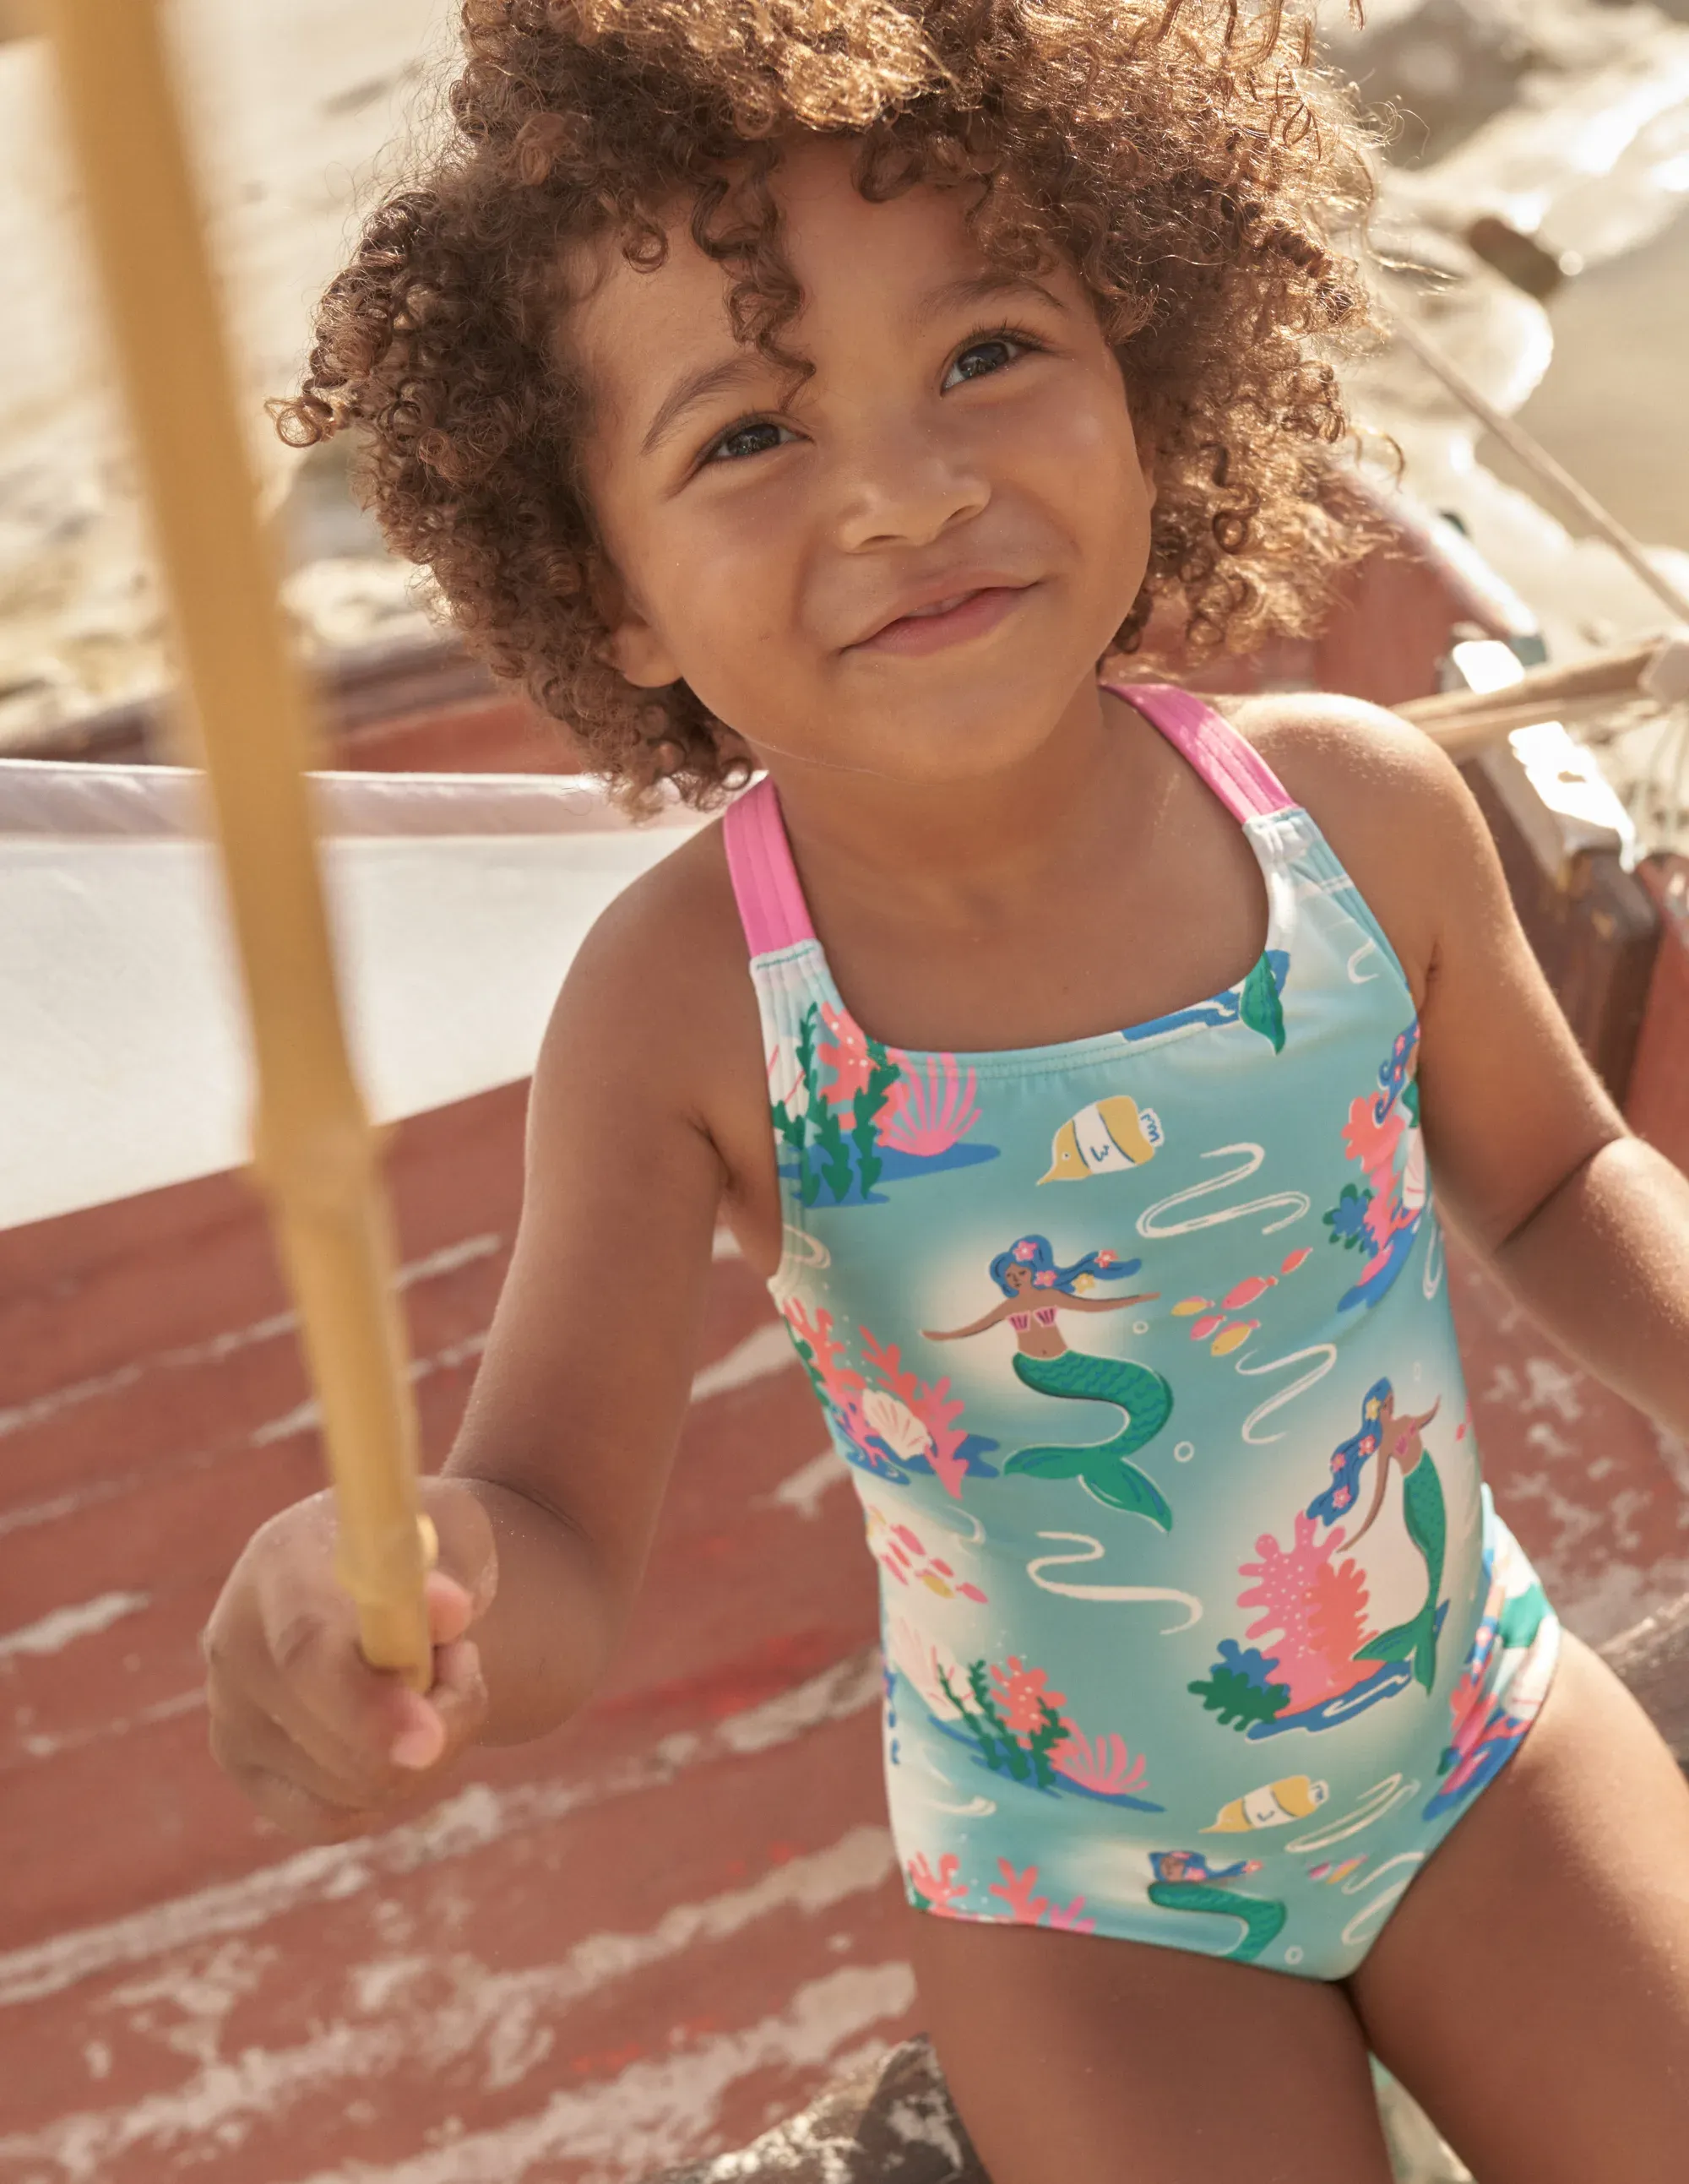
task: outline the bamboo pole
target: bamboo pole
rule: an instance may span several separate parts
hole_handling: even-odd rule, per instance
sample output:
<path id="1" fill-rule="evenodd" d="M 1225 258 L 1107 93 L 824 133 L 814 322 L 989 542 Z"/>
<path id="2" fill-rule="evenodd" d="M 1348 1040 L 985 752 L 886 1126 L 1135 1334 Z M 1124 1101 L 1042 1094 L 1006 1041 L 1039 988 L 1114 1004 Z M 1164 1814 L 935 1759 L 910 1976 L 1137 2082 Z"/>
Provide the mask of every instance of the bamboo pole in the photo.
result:
<path id="1" fill-rule="evenodd" d="M 1669 639 L 1601 652 L 1566 666 L 1551 666 L 1526 671 L 1513 682 L 1488 693 L 1455 690 L 1404 703 L 1395 709 L 1457 759 L 1465 758 L 1514 729 L 1551 719 L 1573 720 L 1592 712 L 1597 715 L 1649 694 L 1644 679 L 1669 649 L 1674 653 L 1681 640 Z"/>
<path id="2" fill-rule="evenodd" d="M 1689 621 L 1689 596 L 1652 560 L 1639 540 L 1514 417 L 1494 406 L 1473 380 L 1439 349 L 1407 315 L 1402 314 L 1394 321 L 1394 332 L 1428 370 L 1534 474 L 1563 498 L 1680 621 Z"/>
<path id="3" fill-rule="evenodd" d="M 319 1397 L 338 1513 L 337 1573 L 355 1602 L 365 1658 L 426 1689 L 432 1659 L 421 1592 L 432 1535 L 419 1518 L 415 1428 L 393 1279 L 394 1256 L 376 1150 L 347 1053 L 304 777 L 314 755 L 311 725 L 276 604 L 275 573 L 260 525 L 214 284 L 159 26 L 157 0 L 46 0 L 42 20 L 55 44 L 68 123 L 212 800 L 248 1002 L 256 1063 L 255 1160 L 302 1322 L 304 1347 Z"/>

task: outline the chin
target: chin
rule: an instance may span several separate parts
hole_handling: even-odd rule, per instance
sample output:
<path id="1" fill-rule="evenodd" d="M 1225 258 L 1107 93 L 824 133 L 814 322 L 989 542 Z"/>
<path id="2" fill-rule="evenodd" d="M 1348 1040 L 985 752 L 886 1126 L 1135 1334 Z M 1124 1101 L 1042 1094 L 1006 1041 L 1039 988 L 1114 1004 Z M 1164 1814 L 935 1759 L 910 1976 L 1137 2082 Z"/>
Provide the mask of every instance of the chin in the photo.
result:
<path id="1" fill-rule="evenodd" d="M 1034 759 L 1052 736 L 1068 699 L 1049 692 L 1005 693 L 1000 684 L 989 693 L 939 699 L 888 721 L 883 714 L 856 745 L 859 753 L 871 754 L 872 769 L 908 782 L 930 783 L 984 777 Z"/>

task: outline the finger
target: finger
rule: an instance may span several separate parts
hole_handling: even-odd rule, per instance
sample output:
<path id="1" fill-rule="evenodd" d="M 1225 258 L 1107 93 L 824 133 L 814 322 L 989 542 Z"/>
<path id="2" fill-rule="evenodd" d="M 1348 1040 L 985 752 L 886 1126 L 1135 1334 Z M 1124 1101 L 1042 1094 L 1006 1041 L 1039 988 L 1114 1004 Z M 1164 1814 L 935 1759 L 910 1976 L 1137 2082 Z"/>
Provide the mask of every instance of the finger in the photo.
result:
<path id="1" fill-rule="evenodd" d="M 425 1580 L 424 1594 L 432 1640 L 436 1647 L 448 1645 L 460 1638 L 480 1612 L 474 1591 L 443 1571 L 436 1568 Z"/>
<path id="2" fill-rule="evenodd" d="M 487 1713 L 487 1696 L 477 1647 L 469 1640 L 460 1639 L 437 1649 L 434 1660 L 435 1682 L 425 1696 L 407 1692 L 409 1719 L 388 1747 L 387 1757 L 393 1766 L 413 1774 L 438 1766 L 475 1737 Z"/>
<path id="3" fill-rule="evenodd" d="M 276 1721 L 248 1708 L 237 1717 L 214 1712 L 209 1724 L 209 1741 L 213 1758 L 231 1779 L 254 1794 L 254 1784 L 287 1781 L 315 1805 L 343 1813 L 371 1813 L 393 1802 L 403 1792 L 415 1793 L 415 1782 L 385 1768 L 359 1776 L 321 1768 Z"/>
<path id="4" fill-rule="evenodd" d="M 492 1527 L 484 1506 L 471 1489 L 458 1479 L 448 1477 L 425 1479 L 422 1483 L 422 1502 L 434 1525 L 439 1544 L 438 1571 L 464 1588 L 473 1602 L 471 1620 L 484 1613 L 495 1595 L 498 1580 L 498 1559 Z"/>

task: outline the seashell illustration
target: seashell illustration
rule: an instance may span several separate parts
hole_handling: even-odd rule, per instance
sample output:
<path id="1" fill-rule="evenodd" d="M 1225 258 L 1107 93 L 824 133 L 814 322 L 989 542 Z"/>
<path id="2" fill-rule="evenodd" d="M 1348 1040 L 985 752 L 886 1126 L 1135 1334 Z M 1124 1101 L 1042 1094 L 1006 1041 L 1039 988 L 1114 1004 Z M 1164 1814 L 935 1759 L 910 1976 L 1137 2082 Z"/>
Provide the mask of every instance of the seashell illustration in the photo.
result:
<path id="1" fill-rule="evenodd" d="M 1285 1778 L 1251 1791 L 1223 1806 L 1213 1824 L 1200 1831 L 1204 1833 L 1240 1832 L 1279 1826 L 1307 1817 L 1325 1802 L 1329 1791 L 1328 1783 L 1302 1774 Z"/>
<path id="2" fill-rule="evenodd" d="M 861 1412 L 871 1430 L 897 1456 L 909 1460 L 928 1455 L 934 1446 L 933 1435 L 923 1421 L 900 1399 L 882 1390 L 869 1389 L 861 1398 Z"/>
<path id="3" fill-rule="evenodd" d="M 1051 1143 L 1051 1167 L 1040 1182 L 1082 1181 L 1095 1174 L 1125 1171 L 1148 1162 L 1164 1139 L 1159 1118 L 1152 1109 L 1140 1108 L 1129 1095 L 1118 1094 L 1080 1109 L 1057 1130 Z"/>

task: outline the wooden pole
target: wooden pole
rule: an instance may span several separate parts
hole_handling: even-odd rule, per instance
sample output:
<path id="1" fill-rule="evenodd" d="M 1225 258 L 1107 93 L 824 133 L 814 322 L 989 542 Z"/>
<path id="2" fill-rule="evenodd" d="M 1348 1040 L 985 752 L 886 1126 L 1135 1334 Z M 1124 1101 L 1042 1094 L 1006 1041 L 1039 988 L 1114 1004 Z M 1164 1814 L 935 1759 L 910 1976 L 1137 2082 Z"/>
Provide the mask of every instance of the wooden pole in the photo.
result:
<path id="1" fill-rule="evenodd" d="M 311 727 L 280 615 L 214 286 L 158 21 L 157 0 L 47 0 L 42 14 L 56 49 L 67 119 L 222 849 L 224 874 L 247 994 L 256 1066 L 255 1159 L 302 1323 L 337 1502 L 337 1571 L 356 1603 L 366 1658 L 426 1689 L 432 1660 L 421 1591 L 431 1546 L 418 1511 L 415 1429 L 394 1284 L 390 1223 L 374 1141 L 347 1054 L 304 776 L 314 755 Z"/>

